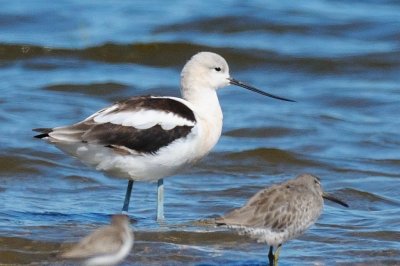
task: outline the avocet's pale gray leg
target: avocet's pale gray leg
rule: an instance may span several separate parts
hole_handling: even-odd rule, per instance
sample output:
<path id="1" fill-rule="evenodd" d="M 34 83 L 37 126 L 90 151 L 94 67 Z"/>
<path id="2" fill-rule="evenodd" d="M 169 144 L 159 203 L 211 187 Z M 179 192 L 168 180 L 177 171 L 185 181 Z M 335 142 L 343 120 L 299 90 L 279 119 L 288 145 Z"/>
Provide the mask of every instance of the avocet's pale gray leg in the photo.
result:
<path id="1" fill-rule="evenodd" d="M 134 181 L 129 179 L 128 184 L 125 197 L 124 204 L 123 203 L 122 213 L 127 214 L 128 212 L 128 211 L 130 200 L 132 189 L 132 188 Z"/>
<path id="2" fill-rule="evenodd" d="M 163 179 L 159 179 L 157 183 L 157 221 L 161 221 L 164 220 L 164 188 Z"/>

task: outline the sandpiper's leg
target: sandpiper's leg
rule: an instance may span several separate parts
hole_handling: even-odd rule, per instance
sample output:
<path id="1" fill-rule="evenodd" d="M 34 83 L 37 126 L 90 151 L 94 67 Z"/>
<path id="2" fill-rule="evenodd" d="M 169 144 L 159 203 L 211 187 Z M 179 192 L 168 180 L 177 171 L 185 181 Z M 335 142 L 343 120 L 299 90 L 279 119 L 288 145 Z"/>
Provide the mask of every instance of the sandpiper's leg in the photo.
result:
<path id="1" fill-rule="evenodd" d="M 273 246 L 270 246 L 268 256 L 269 262 L 269 266 L 274 266 L 274 257 L 273 250 Z"/>
<path id="2" fill-rule="evenodd" d="M 159 179 L 157 183 L 157 221 L 161 221 L 164 220 L 164 188 L 163 179 Z"/>
<path id="3" fill-rule="evenodd" d="M 132 188 L 134 181 L 129 179 L 127 188 L 124 202 L 122 210 L 122 214 L 123 213 L 127 214 L 128 212 L 128 211 L 130 200 Z"/>
<path id="4" fill-rule="evenodd" d="M 278 266 L 278 262 L 280 250 L 281 250 L 282 244 L 279 244 L 274 254 L 274 266 Z"/>

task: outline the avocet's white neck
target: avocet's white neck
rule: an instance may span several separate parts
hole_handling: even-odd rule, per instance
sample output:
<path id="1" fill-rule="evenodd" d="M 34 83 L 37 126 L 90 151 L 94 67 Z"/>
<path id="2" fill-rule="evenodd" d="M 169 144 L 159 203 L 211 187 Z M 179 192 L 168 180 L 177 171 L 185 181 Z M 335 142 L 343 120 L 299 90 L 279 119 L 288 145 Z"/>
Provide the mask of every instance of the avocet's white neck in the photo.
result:
<path id="1" fill-rule="evenodd" d="M 191 87 L 190 89 L 183 88 L 181 89 L 182 97 L 189 102 L 195 107 L 197 112 L 199 112 L 199 115 L 207 119 L 207 117 L 213 117 L 222 120 L 222 113 L 219 101 L 216 90 L 212 89 L 200 88 Z"/>
<path id="2" fill-rule="evenodd" d="M 223 116 L 222 112 L 217 95 L 216 90 L 212 89 L 203 89 L 205 88 L 197 89 L 193 87 L 189 90 L 182 89 L 182 97 L 186 100 L 191 103 L 193 107 L 200 126 L 199 129 L 199 134 L 203 136 L 199 138 L 200 143 L 198 147 L 199 155 L 203 156 L 209 152 L 215 145 L 220 137 L 222 132 Z"/>

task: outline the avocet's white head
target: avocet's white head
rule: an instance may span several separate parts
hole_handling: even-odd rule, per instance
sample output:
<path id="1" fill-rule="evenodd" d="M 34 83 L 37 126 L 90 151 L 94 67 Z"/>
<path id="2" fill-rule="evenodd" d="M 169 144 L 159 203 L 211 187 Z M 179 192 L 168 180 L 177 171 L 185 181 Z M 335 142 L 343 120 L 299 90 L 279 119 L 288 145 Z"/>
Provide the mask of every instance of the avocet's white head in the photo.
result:
<path id="1" fill-rule="evenodd" d="M 181 76 L 181 87 L 183 90 L 195 88 L 210 89 L 215 90 L 229 85 L 229 67 L 225 59 L 219 55 L 211 52 L 201 52 L 194 55 L 185 65 L 182 71 Z"/>
<path id="2" fill-rule="evenodd" d="M 230 85 L 235 85 L 266 96 L 286 101 L 294 101 L 288 99 L 273 95 L 260 90 L 252 86 L 246 84 L 231 77 L 229 71 L 229 67 L 225 59 L 219 55 L 211 52 L 199 52 L 192 57 L 185 65 L 181 73 L 181 88 L 182 96 L 187 99 L 194 96 L 193 95 L 195 91 L 213 90 L 214 91 L 220 88 Z"/>

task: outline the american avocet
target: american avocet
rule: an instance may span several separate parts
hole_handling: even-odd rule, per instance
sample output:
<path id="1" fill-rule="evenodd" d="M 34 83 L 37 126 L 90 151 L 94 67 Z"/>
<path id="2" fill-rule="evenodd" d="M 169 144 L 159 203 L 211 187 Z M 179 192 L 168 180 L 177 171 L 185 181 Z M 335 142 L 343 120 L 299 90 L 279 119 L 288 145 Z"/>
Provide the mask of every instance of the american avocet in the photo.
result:
<path id="1" fill-rule="evenodd" d="M 262 242 L 267 243 L 270 247 L 268 255 L 269 263 L 271 265 L 277 266 L 279 256 L 279 252 L 282 244 L 304 233 L 310 226 L 314 224 L 322 212 L 323 206 L 323 199 L 327 199 L 346 207 L 349 207 L 346 203 L 323 191 L 319 179 L 315 176 L 308 174 L 302 174 L 293 179 L 280 184 L 271 186 L 260 191 L 250 198 L 248 202 L 241 208 L 233 210 L 215 221 L 219 225 L 225 225 L 258 240 L 258 242 Z M 273 246 L 278 247 L 274 255 L 273 251 Z"/>
<path id="2" fill-rule="evenodd" d="M 281 100 L 287 101 L 291 100 L 273 95 L 265 92 L 234 79 L 230 76 L 227 61 L 217 54 L 209 52 L 200 52 L 192 57 L 183 68 L 181 75 L 181 92 L 183 99 L 174 97 L 160 96 L 150 96 L 134 97 L 114 104 L 95 113 L 84 120 L 73 125 L 53 128 L 35 129 L 42 133 L 34 137 L 46 139 L 64 151 L 78 158 L 85 163 L 114 176 L 130 179 L 129 180 L 122 212 L 127 212 L 132 188 L 133 180 L 148 181 L 158 180 L 157 220 L 163 219 L 163 178 L 175 174 L 184 167 L 194 163 L 206 155 L 217 142 L 221 134 L 223 116 L 217 95 L 216 90 L 231 84 L 236 85 L 260 94 Z"/>
<path id="3" fill-rule="evenodd" d="M 81 260 L 86 265 L 96 266 L 103 265 L 115 265 L 121 262 L 129 255 L 134 243 L 134 237 L 133 232 L 130 226 L 128 215 L 119 214 L 117 215 L 113 215 L 111 224 L 100 228 L 94 231 L 89 235 L 84 238 L 70 249 L 61 254 L 60 257 L 67 259 Z"/>

